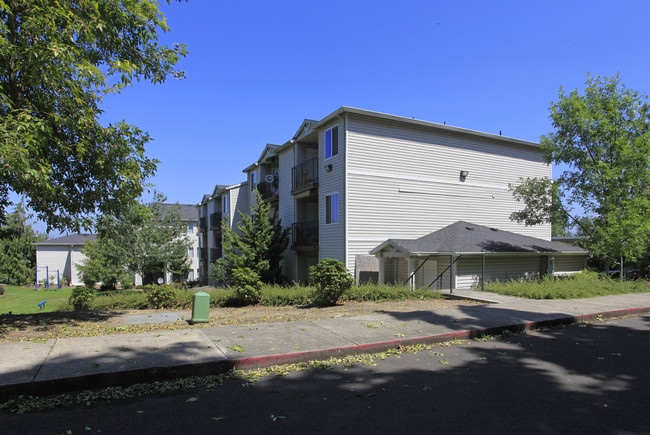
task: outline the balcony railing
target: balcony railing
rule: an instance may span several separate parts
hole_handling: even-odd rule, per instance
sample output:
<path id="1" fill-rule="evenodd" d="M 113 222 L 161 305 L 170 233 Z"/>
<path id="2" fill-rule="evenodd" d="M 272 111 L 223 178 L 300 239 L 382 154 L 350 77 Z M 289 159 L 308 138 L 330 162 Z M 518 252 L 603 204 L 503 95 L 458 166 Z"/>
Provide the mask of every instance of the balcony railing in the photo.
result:
<path id="1" fill-rule="evenodd" d="M 214 231 L 216 231 L 221 230 L 221 226 L 222 214 L 221 212 L 215 212 L 210 214 L 210 228 Z"/>
<path id="2" fill-rule="evenodd" d="M 222 248 L 210 248 L 211 260 L 214 261 L 217 259 L 222 257 Z"/>
<path id="3" fill-rule="evenodd" d="M 319 240 L 318 221 L 311 221 L 309 222 L 297 222 L 292 224 L 292 247 L 309 247 L 313 248 L 318 247 Z"/>
<path id="4" fill-rule="evenodd" d="M 277 181 L 269 182 L 265 181 L 258 184 L 257 188 L 262 200 L 269 201 L 277 199 L 278 195 L 278 187 Z"/>
<path id="5" fill-rule="evenodd" d="M 202 232 L 207 231 L 206 218 L 204 217 L 200 217 L 199 220 L 199 231 Z"/>
<path id="6" fill-rule="evenodd" d="M 201 261 L 208 261 L 208 249 L 206 248 L 199 248 L 200 256 Z"/>
<path id="7" fill-rule="evenodd" d="M 292 168 L 292 194 L 294 194 L 306 190 L 318 187 L 318 158 L 312 158 Z"/>

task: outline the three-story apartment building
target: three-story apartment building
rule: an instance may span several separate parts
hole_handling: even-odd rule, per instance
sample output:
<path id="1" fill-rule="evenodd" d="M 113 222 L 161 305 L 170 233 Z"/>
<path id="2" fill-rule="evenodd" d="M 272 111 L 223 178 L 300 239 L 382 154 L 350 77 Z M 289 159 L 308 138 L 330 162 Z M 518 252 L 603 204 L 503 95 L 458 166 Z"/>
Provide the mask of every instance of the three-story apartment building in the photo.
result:
<path id="1" fill-rule="evenodd" d="M 244 213 L 258 200 L 271 201 L 274 215 L 286 227 L 291 227 L 290 248 L 284 254 L 283 272 L 290 281 L 308 281 L 308 268 L 324 258 L 334 258 L 343 262 L 358 277 L 357 264 L 368 264 L 369 252 L 388 239 L 415 239 L 461 220 L 549 241 L 551 237 L 551 224 L 526 227 L 510 220 L 509 215 L 521 208 L 509 190 L 509 185 L 518 183 L 521 177 L 551 177 L 551 169 L 543 160 L 541 151 L 537 143 L 435 123 L 347 107 L 342 107 L 320 120 L 305 120 L 291 139 L 281 145 L 268 145 L 258 160 L 246 169 L 247 181 L 237 186 L 215 189 L 212 199 L 238 189 L 241 196 L 246 196 Z M 211 200 L 204 200 L 200 206 L 200 216 L 207 216 Z"/>

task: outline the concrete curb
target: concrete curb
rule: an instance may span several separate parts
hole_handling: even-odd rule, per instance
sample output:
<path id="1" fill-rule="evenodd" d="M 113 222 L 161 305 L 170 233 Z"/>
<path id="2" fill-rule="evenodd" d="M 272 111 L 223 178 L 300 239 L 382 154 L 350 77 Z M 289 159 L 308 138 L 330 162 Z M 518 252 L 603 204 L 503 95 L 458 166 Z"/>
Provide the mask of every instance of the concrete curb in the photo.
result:
<path id="1" fill-rule="evenodd" d="M 148 368 L 64 378 L 6 385 L 0 386 L 0 402 L 19 395 L 46 395 L 115 386 L 121 386 L 165 380 L 182 377 L 215 375 L 235 369 L 245 370 L 284 364 L 304 362 L 351 355 L 377 353 L 404 346 L 420 344 L 435 344 L 450 341 L 477 338 L 489 335 L 496 335 L 506 331 L 515 332 L 531 331 L 554 326 L 569 325 L 600 319 L 608 319 L 650 313 L 650 307 L 643 307 L 600 312 L 573 316 L 559 316 L 555 318 L 500 326 L 457 331 L 436 335 L 401 339 L 343 347 L 301 352 L 214 361 L 201 363 Z"/>

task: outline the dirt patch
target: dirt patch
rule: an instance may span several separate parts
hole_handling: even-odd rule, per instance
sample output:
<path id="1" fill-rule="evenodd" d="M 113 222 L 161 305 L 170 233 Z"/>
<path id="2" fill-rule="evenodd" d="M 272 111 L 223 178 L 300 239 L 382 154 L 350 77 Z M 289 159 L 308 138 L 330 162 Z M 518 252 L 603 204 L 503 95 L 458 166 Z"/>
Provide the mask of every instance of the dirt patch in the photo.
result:
<path id="1" fill-rule="evenodd" d="M 0 342 L 21 341 L 42 341 L 55 338 L 104 335 L 200 327 L 281 322 L 362 316 L 366 314 L 399 311 L 403 312 L 447 309 L 453 307 L 480 304 L 474 301 L 450 299 L 435 299 L 431 300 L 416 300 L 373 302 L 348 302 L 332 307 L 323 308 L 311 307 L 275 307 L 255 306 L 236 308 L 218 308 L 210 310 L 210 322 L 190 326 L 184 321 L 171 322 L 158 324 L 128 324 L 129 316 L 139 316 L 162 312 L 159 310 L 128 310 L 104 312 L 97 311 L 40 313 L 23 315 L 0 315 Z M 187 320 L 191 318 L 191 311 L 183 310 L 174 310 Z"/>

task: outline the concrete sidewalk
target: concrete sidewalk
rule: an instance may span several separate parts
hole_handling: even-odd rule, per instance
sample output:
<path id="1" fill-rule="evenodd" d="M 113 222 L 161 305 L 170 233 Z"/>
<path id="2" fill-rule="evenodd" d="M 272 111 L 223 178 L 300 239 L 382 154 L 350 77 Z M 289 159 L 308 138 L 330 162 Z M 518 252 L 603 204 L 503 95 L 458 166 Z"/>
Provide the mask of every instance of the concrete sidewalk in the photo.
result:
<path id="1" fill-rule="evenodd" d="M 383 351 L 401 345 L 426 344 L 473 337 L 507 330 L 518 331 L 559 324 L 625 315 L 650 313 L 650 293 L 609 296 L 586 299 L 534 301 L 475 291 L 455 290 L 454 296 L 489 301 L 487 305 L 467 306 L 431 311 L 393 312 L 344 318 L 237 326 L 202 328 L 106 336 L 54 339 L 44 343 L 22 342 L 0 344 L 0 401 L 19 394 L 44 394 L 165 379 L 182 376 L 214 374 L 235 368 L 246 369 L 284 363 L 299 362 L 336 356 Z"/>

